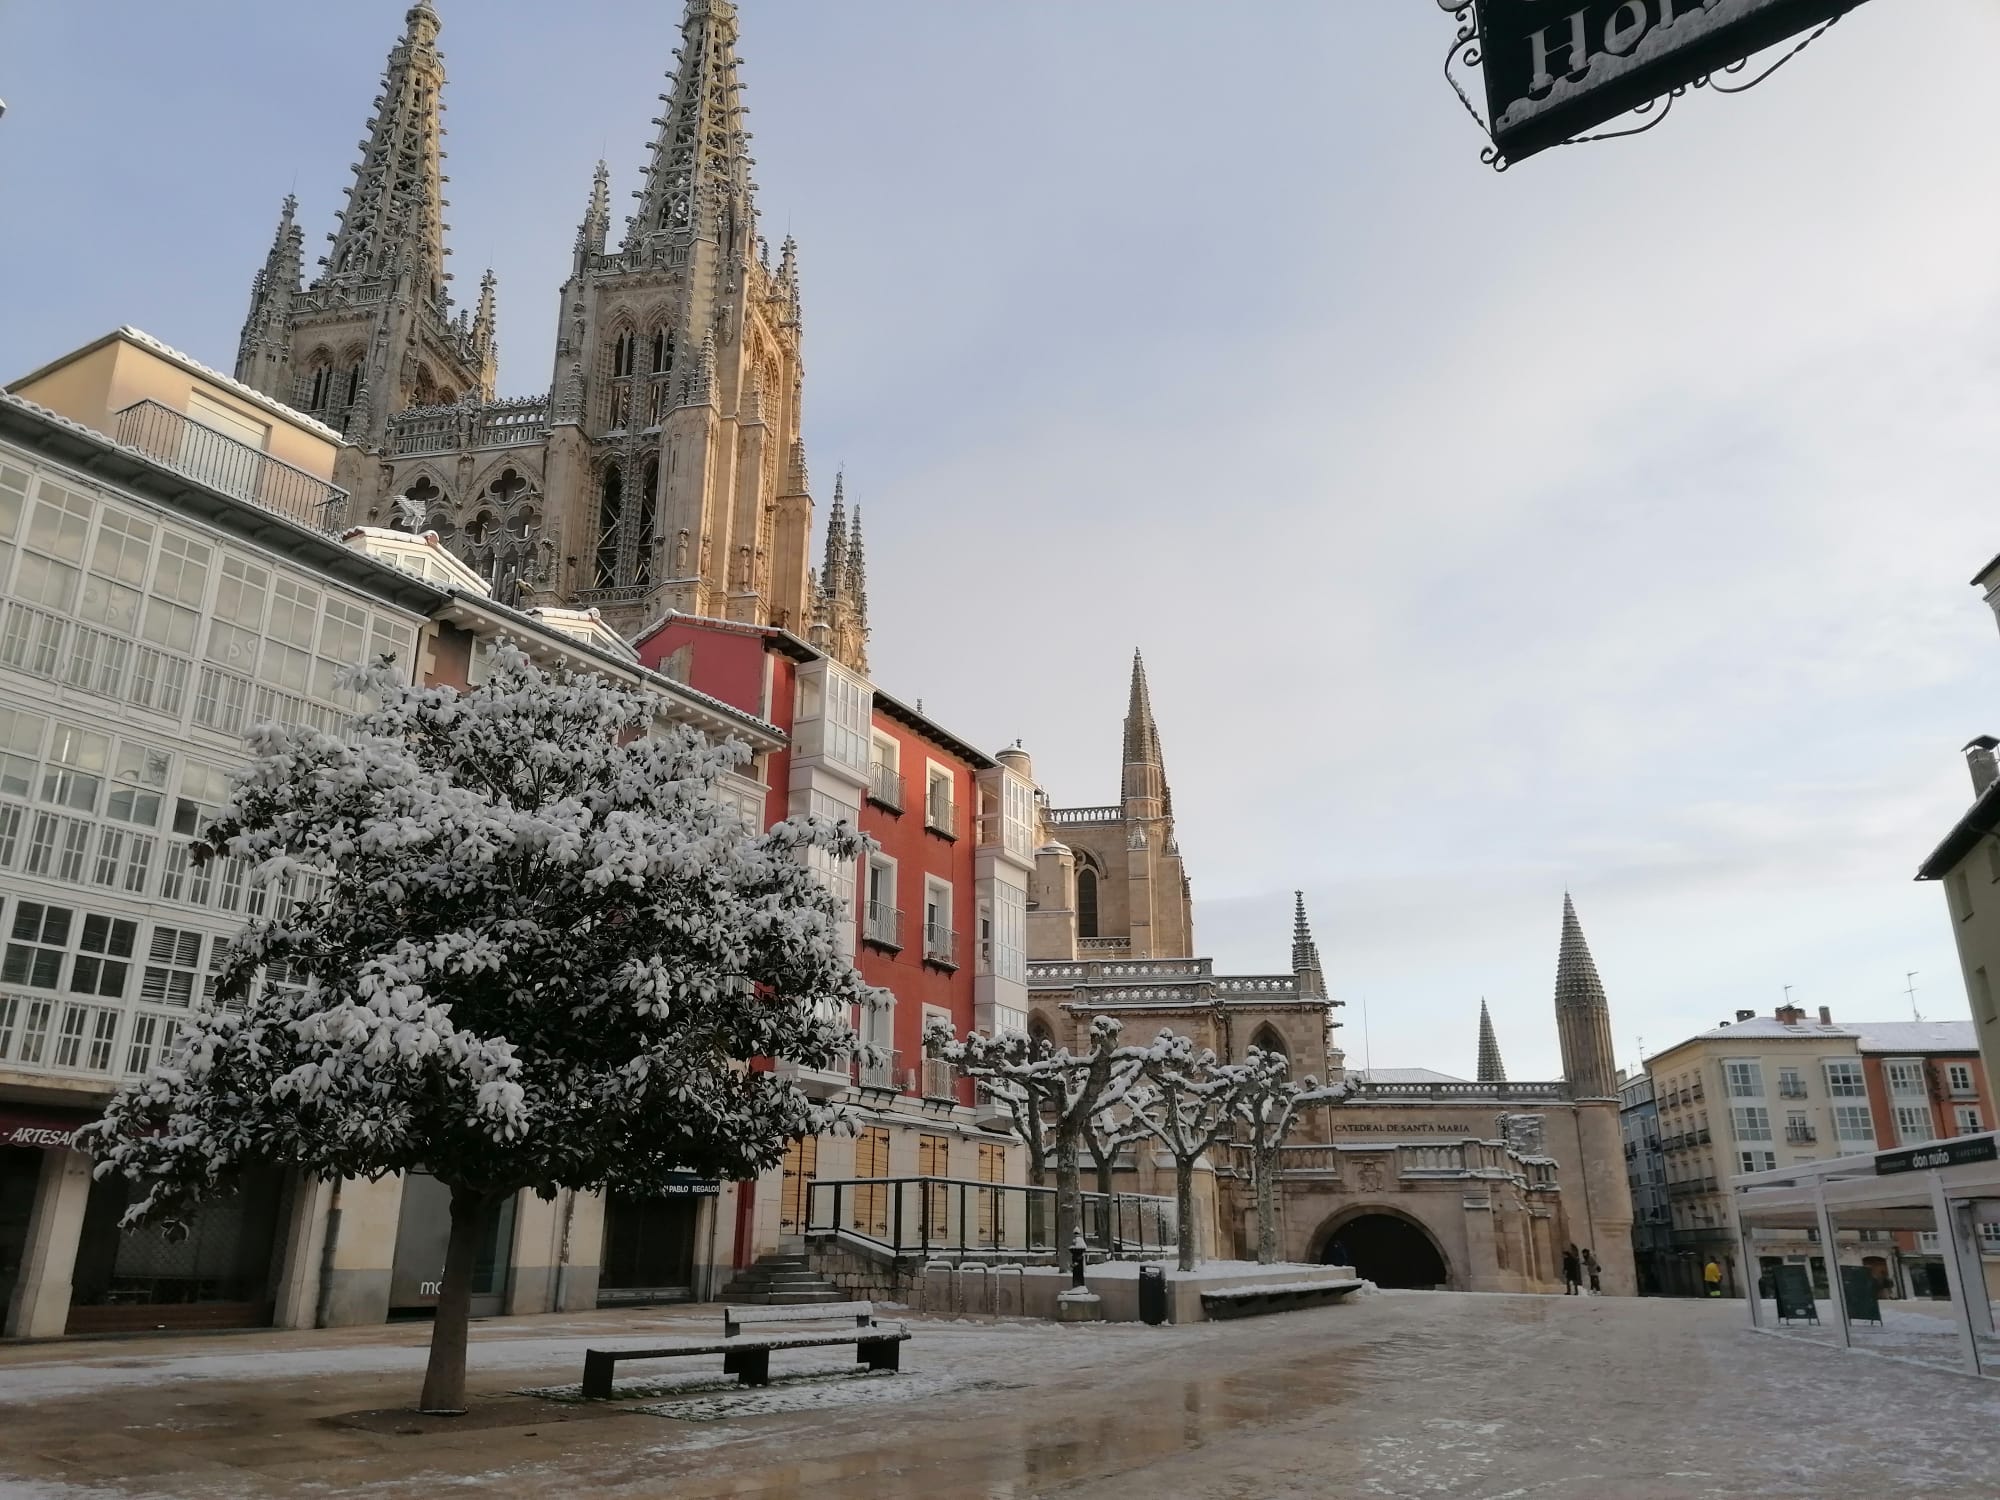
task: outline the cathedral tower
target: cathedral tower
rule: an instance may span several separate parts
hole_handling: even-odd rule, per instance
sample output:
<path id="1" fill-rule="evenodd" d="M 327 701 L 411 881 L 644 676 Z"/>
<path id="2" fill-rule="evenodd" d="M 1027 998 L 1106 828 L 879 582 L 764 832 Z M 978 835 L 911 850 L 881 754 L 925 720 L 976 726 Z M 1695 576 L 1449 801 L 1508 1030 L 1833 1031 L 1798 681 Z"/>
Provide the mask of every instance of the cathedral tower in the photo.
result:
<path id="1" fill-rule="evenodd" d="M 1575 1099 L 1617 1098 L 1613 1041 L 1606 994 L 1586 942 L 1570 896 L 1565 893 L 1555 1001 L 1564 1074 Z"/>
<path id="2" fill-rule="evenodd" d="M 445 266 L 442 125 L 443 58 L 437 47 L 440 21 L 429 0 L 420 0 L 406 13 L 404 33 L 390 52 L 366 138 L 321 274 L 302 288 L 300 235 L 294 223 L 296 200 L 287 198 L 270 255 L 253 283 L 252 302 L 239 345 L 236 378 L 335 427 L 357 445 L 379 445 L 391 416 L 410 407 L 492 397 L 495 373 L 491 284 L 484 286 L 479 324 L 462 311 L 454 319 Z"/>
<path id="3" fill-rule="evenodd" d="M 736 8 L 730 0 L 688 0 L 676 73 L 622 238 L 611 250 L 608 181 L 599 166 L 561 304 L 553 385 L 549 491 L 572 499 L 549 519 L 563 563 L 556 589 L 628 630 L 670 609 L 809 631 L 818 607 L 808 588 L 812 507 L 799 422 L 803 376 L 797 247 L 788 239 L 774 268 L 760 239 L 738 73 Z"/>
<path id="4" fill-rule="evenodd" d="M 254 290 L 239 349 L 238 378 L 337 427 L 348 437 L 334 476 L 351 494 L 350 521 L 387 526 L 411 511 L 511 604 L 592 608 L 628 635 L 672 609 L 812 632 L 824 617 L 828 651 L 852 667 L 865 663 L 866 599 L 859 517 L 842 522 L 837 586 L 830 592 L 811 583 L 812 505 L 801 433 L 800 282 L 798 248 L 787 238 L 775 261 L 759 236 L 738 71 L 736 6 L 729 0 L 686 0 L 677 65 L 622 235 L 615 233 L 609 168 L 596 164 L 559 301 L 556 350 L 548 386 L 532 396 L 496 399 L 497 294 L 489 272 L 472 309 L 454 310 L 446 287 L 440 21 L 429 0 L 415 0 L 389 59 L 348 198 L 319 277 L 304 285 L 294 203 L 288 200 Z"/>

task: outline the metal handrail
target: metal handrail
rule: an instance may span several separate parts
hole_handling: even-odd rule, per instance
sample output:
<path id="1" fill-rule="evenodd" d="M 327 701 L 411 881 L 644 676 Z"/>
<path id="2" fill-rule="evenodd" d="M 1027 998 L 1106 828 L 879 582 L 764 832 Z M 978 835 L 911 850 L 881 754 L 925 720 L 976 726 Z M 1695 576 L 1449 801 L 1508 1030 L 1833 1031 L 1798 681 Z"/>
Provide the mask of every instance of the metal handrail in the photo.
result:
<path id="1" fill-rule="evenodd" d="M 935 797 L 926 799 L 926 828 L 953 838 L 957 837 L 957 809 L 955 803 L 938 801 Z"/>
<path id="2" fill-rule="evenodd" d="M 865 940 L 884 946 L 900 950 L 903 945 L 901 931 L 903 912 L 886 904 L 871 901 L 866 904 L 863 934 Z"/>
<path id="3" fill-rule="evenodd" d="M 232 496 L 321 532 L 336 534 L 345 528 L 348 492 L 309 472 L 230 437 L 148 398 L 115 413 L 115 437 L 120 443 L 138 450 L 162 465 Z"/>
<path id="4" fill-rule="evenodd" d="M 997 1254 L 1055 1257 L 1056 1189 L 1052 1188 L 943 1176 L 816 1179 L 808 1185 L 805 1232 L 810 1236 L 852 1237 L 900 1258 L 956 1254 L 967 1259 Z M 1160 1254 L 1175 1242 L 1175 1205 L 1170 1198 L 1133 1194 L 1104 1195 L 1080 1192 L 1081 1231 L 1088 1249 L 1097 1259 Z"/>
<path id="5" fill-rule="evenodd" d="M 953 930 L 934 924 L 926 923 L 924 933 L 924 957 L 927 962 L 957 968 L 957 933 Z"/>
<path id="6" fill-rule="evenodd" d="M 906 808 L 906 782 L 894 767 L 884 762 L 872 762 L 870 770 L 869 798 L 884 807 L 900 813 Z"/>

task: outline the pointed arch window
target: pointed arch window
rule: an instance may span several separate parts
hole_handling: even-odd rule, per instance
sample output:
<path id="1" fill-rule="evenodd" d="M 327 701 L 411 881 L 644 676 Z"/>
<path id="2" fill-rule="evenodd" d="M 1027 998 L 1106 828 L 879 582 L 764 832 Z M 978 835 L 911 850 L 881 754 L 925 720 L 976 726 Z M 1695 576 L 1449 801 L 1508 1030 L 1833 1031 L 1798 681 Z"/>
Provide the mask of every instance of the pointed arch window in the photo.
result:
<path id="1" fill-rule="evenodd" d="M 655 374 L 665 373 L 670 369 L 674 351 L 674 342 L 665 329 L 656 330 L 653 338 L 651 371 Z"/>
<path id="2" fill-rule="evenodd" d="M 598 535 L 594 569 L 595 586 L 601 588 L 615 587 L 618 582 L 618 560 L 624 501 L 622 470 L 614 464 L 606 467 L 601 484 Z"/>
<path id="3" fill-rule="evenodd" d="M 1258 1028 L 1250 1042 L 1251 1047 L 1283 1058 L 1287 1077 L 1291 1076 L 1292 1066 L 1289 1050 L 1280 1034 L 1267 1023 Z"/>
<path id="4" fill-rule="evenodd" d="M 358 398 L 362 369 L 361 365 L 357 362 L 349 370 L 346 390 L 345 405 L 352 406 Z"/>
<path id="5" fill-rule="evenodd" d="M 648 459 L 642 472 L 643 490 L 639 498 L 633 583 L 641 585 L 651 584 L 653 576 L 653 557 L 657 536 L 657 515 L 659 480 L 659 463 L 657 457 Z"/>
<path id="6" fill-rule="evenodd" d="M 1031 1016 L 1028 1025 L 1028 1036 L 1032 1052 L 1036 1055 L 1045 1055 L 1055 1050 L 1054 1036 L 1046 1020 L 1039 1013 Z"/>
<path id="7" fill-rule="evenodd" d="M 1098 876 L 1095 870 L 1084 868 L 1076 873 L 1076 887 L 1077 931 L 1079 938 L 1095 938 L 1099 936 L 1098 892 Z"/>
<path id="8" fill-rule="evenodd" d="M 634 342 L 632 333 L 628 330 L 620 332 L 614 344 L 613 353 L 613 378 L 629 376 L 633 369 L 633 348 Z"/>

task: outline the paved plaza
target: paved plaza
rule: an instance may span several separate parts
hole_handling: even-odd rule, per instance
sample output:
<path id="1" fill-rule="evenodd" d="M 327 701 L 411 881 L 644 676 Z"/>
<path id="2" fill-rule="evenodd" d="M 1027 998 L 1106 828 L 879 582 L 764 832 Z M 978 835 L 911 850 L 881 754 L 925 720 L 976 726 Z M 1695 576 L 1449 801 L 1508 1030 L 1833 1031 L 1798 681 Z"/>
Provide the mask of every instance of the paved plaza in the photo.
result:
<path id="1" fill-rule="evenodd" d="M 1231 1497 L 1437 1496 L 1505 1500 L 1628 1497 L 1889 1497 L 1926 1490 L 1993 1495 L 2000 1466 L 2000 1384 L 1748 1331 L 1737 1303 L 1386 1292 L 1349 1306 L 1238 1322 L 1165 1329 L 916 1321 L 901 1375 L 857 1375 L 838 1357 L 779 1355 L 771 1388 L 740 1391 L 706 1359 L 637 1366 L 614 1404 L 565 1401 L 585 1346 L 715 1331 L 713 1308 L 483 1323 L 474 1333 L 471 1413 L 457 1420 L 409 1416 L 424 1357 L 422 1327 L 11 1346 L 0 1350 L 0 1494 L 44 1500 L 132 1500 L 136 1497 L 449 1494 L 734 1497 Z"/>

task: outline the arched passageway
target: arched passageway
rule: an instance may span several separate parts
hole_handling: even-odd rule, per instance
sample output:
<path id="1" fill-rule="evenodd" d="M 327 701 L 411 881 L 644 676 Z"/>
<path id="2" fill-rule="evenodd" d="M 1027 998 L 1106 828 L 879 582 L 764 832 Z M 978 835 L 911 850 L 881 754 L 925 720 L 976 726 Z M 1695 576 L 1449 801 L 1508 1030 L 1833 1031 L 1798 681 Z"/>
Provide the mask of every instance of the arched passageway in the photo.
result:
<path id="1" fill-rule="evenodd" d="M 1449 1280 L 1444 1258 L 1428 1234 L 1414 1223 L 1392 1214 L 1362 1214 L 1340 1226 L 1327 1240 L 1321 1253 L 1324 1264 L 1352 1263 L 1358 1275 L 1385 1288 L 1442 1289 Z"/>

